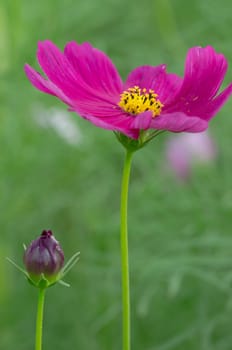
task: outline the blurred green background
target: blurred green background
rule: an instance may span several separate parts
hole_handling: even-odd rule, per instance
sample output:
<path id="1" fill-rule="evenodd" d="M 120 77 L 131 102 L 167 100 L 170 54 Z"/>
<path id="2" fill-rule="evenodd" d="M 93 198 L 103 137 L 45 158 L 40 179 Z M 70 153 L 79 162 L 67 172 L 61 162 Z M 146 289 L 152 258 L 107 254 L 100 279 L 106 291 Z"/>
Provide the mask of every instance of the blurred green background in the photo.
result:
<path id="1" fill-rule="evenodd" d="M 36 67 L 36 49 L 38 40 L 51 39 L 61 48 L 70 40 L 87 41 L 106 52 L 113 60 L 123 77 L 138 65 L 167 63 L 169 71 L 182 75 L 186 51 L 189 47 L 211 45 L 228 57 L 230 66 L 224 85 L 232 80 L 232 45 L 231 34 L 232 12 L 231 0 L 211 1 L 162 0 L 154 1 L 91 0 L 79 1 L 68 0 L 12 1 L 2 0 L 0 4 L 0 163 L 0 227 L 0 350 L 33 350 L 37 293 L 5 259 L 7 255 L 21 264 L 23 251 L 22 244 L 27 244 L 45 229 L 52 229 L 68 257 L 78 250 L 81 250 L 81 260 L 65 279 L 73 286 L 68 289 L 58 285 L 47 292 L 44 331 L 44 349 L 117 350 L 121 348 L 121 308 L 119 241 L 119 194 L 124 150 L 111 132 L 99 129 L 73 114 L 68 114 L 78 131 L 77 143 L 71 144 L 61 137 L 44 116 L 65 111 L 67 107 L 53 97 L 39 93 L 28 82 L 22 69 L 25 61 Z M 232 350 L 232 180 L 232 121 L 231 114 L 231 99 L 209 126 L 219 150 L 219 159 L 213 166 L 194 168 L 191 181 L 183 185 L 165 171 L 165 144 L 169 135 L 162 135 L 136 154 L 133 165 L 130 192 L 129 227 L 132 303 L 132 338 L 133 350 Z"/>

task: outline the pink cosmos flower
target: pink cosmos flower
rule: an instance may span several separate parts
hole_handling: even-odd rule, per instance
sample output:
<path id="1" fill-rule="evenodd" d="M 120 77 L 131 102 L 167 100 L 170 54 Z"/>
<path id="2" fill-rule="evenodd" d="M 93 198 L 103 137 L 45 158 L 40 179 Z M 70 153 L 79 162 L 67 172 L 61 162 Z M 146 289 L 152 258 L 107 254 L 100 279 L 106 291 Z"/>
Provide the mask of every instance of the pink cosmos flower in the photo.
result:
<path id="1" fill-rule="evenodd" d="M 197 47 L 192 48 L 188 51 L 186 59 L 184 77 L 180 77 L 175 74 L 166 72 L 166 68 L 164 64 L 156 66 L 141 66 L 133 70 L 128 76 L 124 83 L 109 57 L 88 43 L 78 44 L 74 42 L 69 42 L 62 53 L 52 42 L 46 40 L 38 44 L 37 59 L 47 78 L 45 78 L 28 65 L 24 66 L 28 78 L 35 87 L 43 92 L 56 96 L 69 106 L 69 110 L 73 111 L 97 126 L 106 129 L 120 132 L 134 139 L 138 139 L 141 130 L 153 129 L 158 130 L 165 130 L 173 132 L 200 132 L 207 129 L 209 122 L 226 101 L 232 92 L 232 83 L 218 95 L 219 90 L 227 70 L 227 60 L 223 55 L 215 52 L 214 48 L 209 46 L 205 48 Z"/>
<path id="2" fill-rule="evenodd" d="M 167 140 L 166 149 L 166 156 L 168 163 L 170 169 L 174 172 L 178 179 L 182 181 L 186 181 L 190 178 L 192 170 L 194 164 L 206 164 L 210 163 L 215 162 L 218 154 L 218 150 L 215 143 L 213 139 L 207 131 L 201 133 L 195 134 L 184 133 L 174 136 Z"/>

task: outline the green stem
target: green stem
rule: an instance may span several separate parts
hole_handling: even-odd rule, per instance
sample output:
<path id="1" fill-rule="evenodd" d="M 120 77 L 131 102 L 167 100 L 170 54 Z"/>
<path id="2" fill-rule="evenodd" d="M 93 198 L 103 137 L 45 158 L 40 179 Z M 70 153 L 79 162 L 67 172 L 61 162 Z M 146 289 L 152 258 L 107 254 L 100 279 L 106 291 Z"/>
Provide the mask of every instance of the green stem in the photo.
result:
<path id="1" fill-rule="evenodd" d="M 45 290 L 46 289 L 42 288 L 40 290 L 39 288 L 38 304 L 37 311 L 36 330 L 35 346 L 35 350 L 42 350 L 42 339 L 43 321 L 43 314 L 44 306 L 45 294 Z"/>
<path id="2" fill-rule="evenodd" d="M 123 320 L 122 326 L 123 334 L 123 350 L 130 350 L 131 346 L 130 343 L 130 296 L 129 273 L 129 265 L 128 242 L 127 217 L 128 197 L 129 178 L 130 176 L 131 163 L 133 152 L 127 150 L 126 156 L 125 158 L 123 171 L 121 193 L 121 262 L 122 284 L 122 314 Z"/>

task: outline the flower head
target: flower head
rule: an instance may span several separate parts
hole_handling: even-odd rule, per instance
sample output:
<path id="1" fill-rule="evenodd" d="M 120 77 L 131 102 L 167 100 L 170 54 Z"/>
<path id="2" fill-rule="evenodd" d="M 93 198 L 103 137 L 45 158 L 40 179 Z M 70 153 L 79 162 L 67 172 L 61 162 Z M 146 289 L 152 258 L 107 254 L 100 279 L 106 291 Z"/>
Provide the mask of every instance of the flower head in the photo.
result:
<path id="1" fill-rule="evenodd" d="M 215 143 L 213 139 L 207 131 L 201 133 L 195 134 L 184 133 L 173 137 L 169 139 L 166 145 L 166 155 L 170 169 L 173 171 L 179 180 L 184 181 L 188 180 L 190 178 L 193 165 L 198 164 L 204 164 L 212 162 L 216 160 L 217 154 L 217 148 Z"/>
<path id="2" fill-rule="evenodd" d="M 221 85 L 227 70 L 227 60 L 223 55 L 218 53 L 210 46 L 204 48 L 198 47 L 191 48 L 186 55 L 184 78 L 166 71 L 166 66 L 162 64 L 158 66 L 141 66 L 133 70 L 128 76 L 124 83 L 112 62 L 105 54 L 88 43 L 78 44 L 74 42 L 69 42 L 62 53 L 51 41 L 39 42 L 37 55 L 38 61 L 47 78 L 45 78 L 28 65 L 25 65 L 25 71 L 30 81 L 35 87 L 43 92 L 56 96 L 69 106 L 69 110 L 73 111 L 99 127 L 115 131 L 134 139 L 139 139 L 141 131 L 151 129 L 175 132 L 200 132 L 206 130 L 210 121 L 232 93 L 232 84 L 218 94 Z"/>
<path id="3" fill-rule="evenodd" d="M 27 271 L 29 275 L 31 280 L 36 283 L 40 281 L 42 277 L 51 282 L 56 281 L 59 274 L 63 266 L 64 262 L 64 255 L 58 241 L 55 239 L 50 230 L 44 230 L 40 236 L 40 237 L 33 241 L 25 251 L 23 260 Z"/>

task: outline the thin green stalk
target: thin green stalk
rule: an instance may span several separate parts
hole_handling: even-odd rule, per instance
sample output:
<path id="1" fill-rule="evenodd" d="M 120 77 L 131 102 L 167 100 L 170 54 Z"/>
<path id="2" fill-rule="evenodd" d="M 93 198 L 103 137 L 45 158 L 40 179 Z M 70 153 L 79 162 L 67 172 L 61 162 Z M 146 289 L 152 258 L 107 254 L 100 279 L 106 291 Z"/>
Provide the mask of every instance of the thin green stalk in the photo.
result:
<path id="1" fill-rule="evenodd" d="M 42 350 L 42 340 L 43 322 L 43 312 L 44 308 L 45 292 L 45 288 L 41 288 L 40 290 L 39 288 L 38 304 L 37 311 L 36 330 L 35 346 L 35 350 Z"/>
<path id="2" fill-rule="evenodd" d="M 127 151 L 124 163 L 121 192 L 121 256 L 122 290 L 122 320 L 123 342 L 123 350 L 131 350 L 130 329 L 130 295 L 129 272 L 129 265 L 128 242 L 127 217 L 128 197 L 129 178 L 130 176 L 131 163 L 133 152 Z"/>

